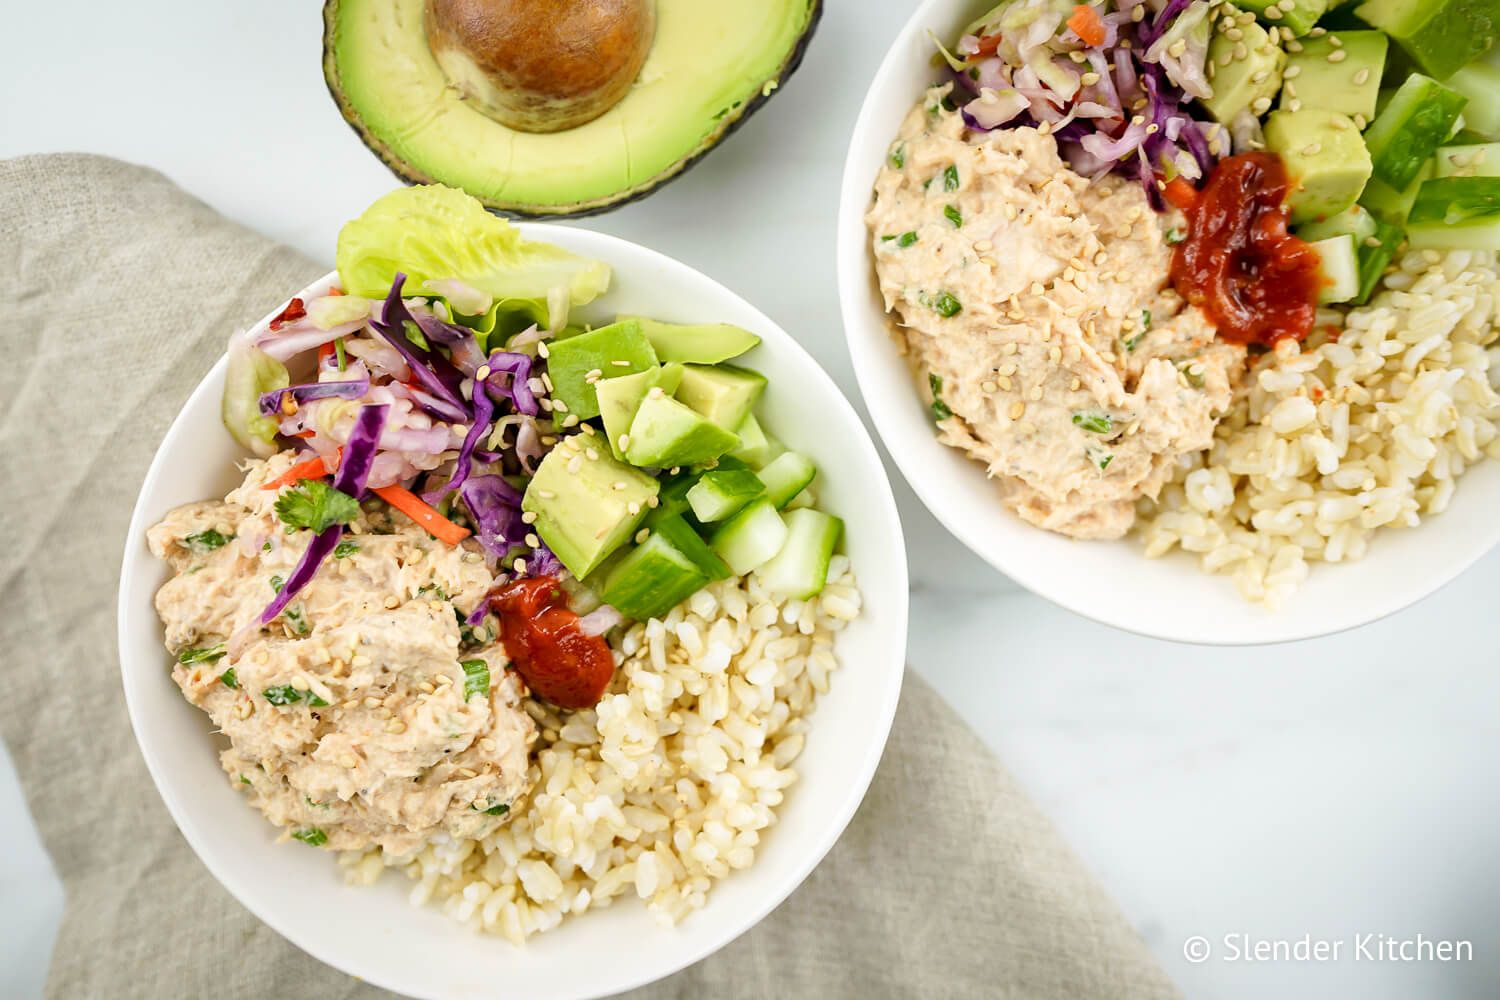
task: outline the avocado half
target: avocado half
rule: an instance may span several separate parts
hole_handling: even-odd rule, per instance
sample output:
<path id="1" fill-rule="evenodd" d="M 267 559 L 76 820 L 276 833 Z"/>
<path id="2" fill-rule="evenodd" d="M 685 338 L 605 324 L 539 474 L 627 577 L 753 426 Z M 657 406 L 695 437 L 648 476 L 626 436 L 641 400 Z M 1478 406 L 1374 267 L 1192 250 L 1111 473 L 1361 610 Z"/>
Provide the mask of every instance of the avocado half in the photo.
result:
<path id="1" fill-rule="evenodd" d="M 522 132 L 497 122 L 466 102 L 433 57 L 424 28 L 424 0 L 325 0 L 324 71 L 327 84 L 344 117 L 370 149 L 408 183 L 441 183 L 461 188 L 492 209 L 519 216 L 578 216 L 603 212 L 649 193 L 700 159 L 772 95 L 799 65 L 821 15 L 822 0 L 655 0 L 655 39 L 633 86 L 618 103 L 595 119 L 560 132 Z"/>

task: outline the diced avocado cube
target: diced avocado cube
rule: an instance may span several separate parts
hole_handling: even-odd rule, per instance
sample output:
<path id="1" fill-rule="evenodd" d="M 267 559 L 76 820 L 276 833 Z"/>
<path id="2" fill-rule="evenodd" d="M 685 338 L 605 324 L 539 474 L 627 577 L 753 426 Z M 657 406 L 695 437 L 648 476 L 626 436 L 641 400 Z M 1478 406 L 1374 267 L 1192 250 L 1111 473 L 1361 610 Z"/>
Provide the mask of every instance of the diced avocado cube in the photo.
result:
<path id="1" fill-rule="evenodd" d="M 843 524 L 840 519 L 809 507 L 785 513 L 784 518 L 788 529 L 787 538 L 780 551 L 760 568 L 761 581 L 772 593 L 789 598 L 803 600 L 816 596 L 826 585 L 830 561 L 843 530 Z"/>
<path id="2" fill-rule="evenodd" d="M 522 510 L 536 514 L 535 531 L 573 575 L 581 580 L 631 536 L 646 515 L 650 499 L 658 493 L 658 481 L 594 449 L 590 435 L 567 436 L 543 458 L 523 497 Z"/>
<path id="3" fill-rule="evenodd" d="M 1436 153 L 1434 163 L 1436 177 L 1463 176 L 1500 177 L 1500 142 L 1470 145 L 1440 147 Z"/>
<path id="4" fill-rule="evenodd" d="M 1353 235 L 1357 243 L 1376 233 L 1377 223 L 1371 212 L 1363 206 L 1356 204 L 1338 214 L 1327 219 L 1306 224 L 1297 228 L 1296 235 L 1305 241 L 1315 242 L 1343 235 Z"/>
<path id="5" fill-rule="evenodd" d="M 679 325 L 641 317 L 620 317 L 638 322 L 643 333 L 651 343 L 660 361 L 700 364 L 716 364 L 736 357 L 752 349 L 761 342 L 758 336 L 742 328 L 728 324 Z"/>
<path id="6" fill-rule="evenodd" d="M 1356 9 L 1358 16 L 1367 23 L 1391 36 L 1424 71 L 1440 79 L 1445 79 L 1482 54 L 1490 47 L 1500 29 L 1500 0 L 1368 0 Z"/>
<path id="7" fill-rule="evenodd" d="M 787 451 L 771 461 L 757 474 L 766 487 L 766 497 L 779 509 L 784 508 L 813 481 L 816 475 L 816 467 L 812 460 L 797 452 Z"/>
<path id="8" fill-rule="evenodd" d="M 549 344 L 547 371 L 553 387 L 551 397 L 555 408 L 584 420 L 599 416 L 600 412 L 594 383 L 657 367 L 658 361 L 655 352 L 636 321 L 630 320 L 615 323 Z"/>
<path id="9" fill-rule="evenodd" d="M 628 617 L 639 620 L 662 617 L 709 582 L 708 578 L 690 558 L 659 532 L 653 531 L 645 540 L 611 565 L 599 589 L 602 600 Z"/>
<path id="10" fill-rule="evenodd" d="M 1282 89 L 1279 106 L 1287 110 L 1297 106 L 1335 111 L 1352 117 L 1362 115 L 1366 123 L 1375 117 L 1380 85 L 1389 42 L 1382 32 L 1351 30 L 1303 39 L 1300 43 L 1301 50 L 1287 58 L 1287 70 L 1290 75 Z"/>
<path id="11" fill-rule="evenodd" d="M 1328 9 L 1328 0 L 1239 0 L 1235 5 L 1243 10 L 1254 12 L 1261 21 L 1289 29 L 1297 36 L 1306 35 Z"/>
<path id="12" fill-rule="evenodd" d="M 681 402 L 666 395 L 658 389 L 651 389 L 640 403 L 628 432 L 629 442 L 626 452 L 626 460 L 638 467 L 670 468 L 704 463 L 727 452 L 740 442 L 735 435 Z"/>
<path id="13" fill-rule="evenodd" d="M 729 568 L 684 516 L 672 516 L 647 525 L 651 534 L 659 534 L 681 552 L 711 581 L 726 579 L 731 575 Z"/>
<path id="14" fill-rule="evenodd" d="M 652 387 L 659 387 L 668 395 L 674 392 L 680 382 L 683 369 L 681 364 L 667 364 L 631 374 L 599 381 L 595 387 L 600 413 L 611 450 L 617 459 L 624 459 L 624 450 L 620 445 L 621 439 L 628 440 L 628 431 L 638 406 Z"/>
<path id="15" fill-rule="evenodd" d="M 731 432 L 743 423 L 764 391 L 766 384 L 766 378 L 757 372 L 728 365 L 687 365 L 676 393 L 677 399 L 718 426 Z"/>
<path id="16" fill-rule="evenodd" d="M 1500 250 L 1500 177 L 1475 177 L 1437 178 L 1423 182 L 1407 223 L 1407 236 L 1413 249 L 1443 249 Z"/>
<path id="17" fill-rule="evenodd" d="M 1447 86 L 1468 99 L 1468 104 L 1464 107 L 1463 116 L 1466 128 L 1486 139 L 1500 140 L 1500 64 L 1477 62 L 1462 68 L 1445 81 Z"/>
<path id="18" fill-rule="evenodd" d="M 1352 235 L 1346 234 L 1311 243 L 1312 248 L 1319 254 L 1322 286 L 1319 290 L 1319 304 L 1326 304 L 1350 301 L 1357 295 L 1359 288 L 1359 269 L 1355 239 Z"/>
<path id="19" fill-rule="evenodd" d="M 784 450 L 780 443 L 766 433 L 752 412 L 734 431 L 742 443 L 728 455 L 746 463 L 752 469 L 758 469 Z"/>
<path id="20" fill-rule="evenodd" d="M 698 520 L 705 523 L 721 521 L 735 514 L 747 504 L 766 493 L 765 484 L 750 470 L 719 468 L 705 472 L 688 492 L 687 499 Z"/>
<path id="21" fill-rule="evenodd" d="M 1377 221 L 1376 233 L 1362 242 L 1358 249 L 1359 259 L 1359 289 L 1353 304 L 1360 305 L 1368 302 L 1374 290 L 1404 239 L 1404 232 L 1400 227 L 1383 221 Z"/>
<path id="22" fill-rule="evenodd" d="M 1414 74 L 1407 79 L 1389 100 L 1367 132 L 1365 138 L 1374 167 L 1374 176 L 1392 188 L 1400 190 L 1407 187 L 1439 146 L 1445 143 L 1467 101 L 1462 95 L 1425 76 Z"/>
<path id="23" fill-rule="evenodd" d="M 1270 102 L 1281 87 L 1288 56 L 1259 23 L 1253 22 L 1240 27 L 1241 37 L 1238 41 L 1216 32 L 1209 46 L 1207 64 L 1213 95 L 1201 101 L 1217 122 L 1228 125 L 1242 112 L 1250 109 L 1259 101 Z M 1240 51 L 1246 52 L 1243 58 L 1236 57 Z"/>
<path id="24" fill-rule="evenodd" d="M 734 575 L 743 575 L 757 568 L 779 552 L 786 540 L 788 529 L 785 521 L 770 500 L 764 498 L 753 502 L 720 526 L 714 533 L 710 541 L 711 548 L 725 561 Z"/>
<path id="25" fill-rule="evenodd" d="M 1303 223 L 1336 215 L 1356 202 L 1371 175 L 1371 158 L 1357 128 L 1348 116 L 1323 109 L 1305 108 L 1299 111 L 1276 111 L 1271 114 L 1264 128 L 1267 147 L 1281 156 L 1292 185 L 1288 199 L 1293 223 Z"/>

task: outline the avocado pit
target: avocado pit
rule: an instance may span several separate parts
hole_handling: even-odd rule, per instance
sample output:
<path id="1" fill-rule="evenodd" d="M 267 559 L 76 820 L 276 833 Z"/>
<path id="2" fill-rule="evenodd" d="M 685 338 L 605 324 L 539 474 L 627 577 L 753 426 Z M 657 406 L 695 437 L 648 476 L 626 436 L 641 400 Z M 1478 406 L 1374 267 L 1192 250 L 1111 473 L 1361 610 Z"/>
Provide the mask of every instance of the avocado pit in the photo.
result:
<path id="1" fill-rule="evenodd" d="M 445 76 L 473 107 L 506 127 L 536 133 L 565 131 L 597 118 L 623 99 L 641 70 L 654 38 L 655 18 L 653 0 L 425 0 L 424 29 L 432 54 Z"/>

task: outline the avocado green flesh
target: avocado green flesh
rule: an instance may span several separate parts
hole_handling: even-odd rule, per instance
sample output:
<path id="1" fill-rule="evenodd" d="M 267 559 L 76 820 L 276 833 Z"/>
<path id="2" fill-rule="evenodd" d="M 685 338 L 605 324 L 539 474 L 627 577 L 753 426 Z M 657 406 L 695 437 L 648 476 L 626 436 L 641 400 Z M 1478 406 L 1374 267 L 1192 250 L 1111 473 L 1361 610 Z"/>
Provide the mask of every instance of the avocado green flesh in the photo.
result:
<path id="1" fill-rule="evenodd" d="M 466 104 L 447 83 L 426 42 L 422 15 L 424 0 L 327 0 L 325 11 L 325 76 L 345 116 L 389 166 L 411 181 L 437 181 L 462 188 L 490 207 L 525 214 L 569 214 L 601 209 L 645 192 L 673 175 L 716 142 L 776 88 L 795 66 L 820 12 L 818 0 L 656 0 L 656 38 L 636 84 L 621 102 L 592 122 L 559 133 L 523 133 L 499 124 Z"/>

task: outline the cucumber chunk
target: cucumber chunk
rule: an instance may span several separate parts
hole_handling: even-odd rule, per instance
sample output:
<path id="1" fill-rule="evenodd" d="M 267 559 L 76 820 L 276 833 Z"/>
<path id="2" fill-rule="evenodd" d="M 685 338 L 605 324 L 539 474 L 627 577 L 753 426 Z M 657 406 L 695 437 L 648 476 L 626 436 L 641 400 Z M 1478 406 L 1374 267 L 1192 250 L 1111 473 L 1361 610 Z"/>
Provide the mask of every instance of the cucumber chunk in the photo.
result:
<path id="1" fill-rule="evenodd" d="M 719 468 L 705 472 L 687 493 L 687 499 L 698 521 L 706 523 L 724 520 L 736 513 L 750 502 L 765 494 L 765 485 L 754 473 L 747 470 Z"/>
<path id="2" fill-rule="evenodd" d="M 687 493 L 697 481 L 698 473 L 688 472 L 674 477 L 664 477 L 661 481 L 657 506 L 649 510 L 644 523 L 649 526 L 667 518 L 680 515 L 696 526 L 696 518 L 687 499 Z"/>
<path id="3" fill-rule="evenodd" d="M 1359 290 L 1353 304 L 1360 305 L 1368 302 L 1385 271 L 1404 239 L 1404 233 L 1401 227 L 1379 220 L 1375 235 L 1362 242 L 1358 250 L 1359 258 Z"/>
<path id="4" fill-rule="evenodd" d="M 840 519 L 811 508 L 789 511 L 785 516 L 787 539 L 780 551 L 759 570 L 761 581 L 772 593 L 794 599 L 808 599 L 820 593 L 826 585 L 830 560 L 842 532 L 843 524 Z"/>
<path id="5" fill-rule="evenodd" d="M 1438 150 L 1435 159 L 1436 177 L 1461 176 L 1500 177 L 1500 143 L 1481 144 L 1443 147 Z"/>
<path id="6" fill-rule="evenodd" d="M 1397 90 L 1364 135 L 1370 154 L 1375 178 L 1397 190 L 1403 190 L 1413 181 L 1437 148 L 1447 141 L 1468 99 L 1433 79 L 1414 73 Z"/>
<path id="7" fill-rule="evenodd" d="M 788 531 L 786 522 L 769 499 L 763 498 L 753 502 L 720 526 L 711 538 L 710 546 L 724 561 L 734 575 L 743 575 L 757 568 L 773 557 L 785 543 Z"/>
<path id="8" fill-rule="evenodd" d="M 1462 68 L 1446 81 L 1447 86 L 1469 99 L 1464 111 L 1466 127 L 1474 133 L 1493 140 L 1500 140 L 1500 62 L 1493 63 L 1476 62 Z M 1500 52 L 1500 46 L 1491 51 Z"/>
<path id="9" fill-rule="evenodd" d="M 653 533 L 645 542 L 633 549 L 613 566 L 605 579 L 601 595 L 606 602 L 628 617 L 640 620 L 663 616 L 674 607 L 707 584 L 708 579 L 685 554 L 681 552 L 659 533 Z"/>
<path id="10" fill-rule="evenodd" d="M 1391 36 L 1422 69 L 1438 78 L 1446 78 L 1483 53 L 1490 47 L 1500 27 L 1500 0 L 1368 0 L 1355 10 L 1363 21 Z"/>
<path id="11" fill-rule="evenodd" d="M 1403 227 L 1415 201 L 1422 182 L 1430 178 L 1433 172 L 1433 164 L 1429 160 L 1421 169 L 1415 179 L 1403 189 L 1395 189 L 1376 178 L 1370 180 L 1360 198 L 1360 203 L 1369 209 L 1377 220 Z"/>
<path id="12" fill-rule="evenodd" d="M 1422 184 L 1407 224 L 1407 232 L 1411 246 L 1416 249 L 1500 250 L 1500 177 L 1448 177 L 1429 180 Z"/>
<path id="13" fill-rule="evenodd" d="M 1369 210 L 1357 204 L 1342 212 L 1327 219 L 1313 222 L 1297 227 L 1296 235 L 1307 242 L 1314 243 L 1343 235 L 1353 235 L 1357 243 L 1376 233 L 1377 222 Z"/>
<path id="14" fill-rule="evenodd" d="M 1311 243 L 1312 248 L 1320 255 L 1320 271 L 1323 281 L 1318 300 L 1322 304 L 1345 302 L 1355 297 L 1359 290 L 1359 271 L 1355 239 L 1352 235 L 1346 234 Z"/>
<path id="15" fill-rule="evenodd" d="M 813 481 L 816 475 L 816 466 L 810 459 L 799 453 L 788 451 L 777 457 L 759 471 L 758 476 L 765 486 L 767 498 L 779 509 L 784 508 Z"/>
<path id="16" fill-rule="evenodd" d="M 686 557 L 711 581 L 726 579 L 731 575 L 728 567 L 689 523 L 686 517 L 679 515 L 658 520 L 649 527 L 650 534 L 661 536 Z"/>

